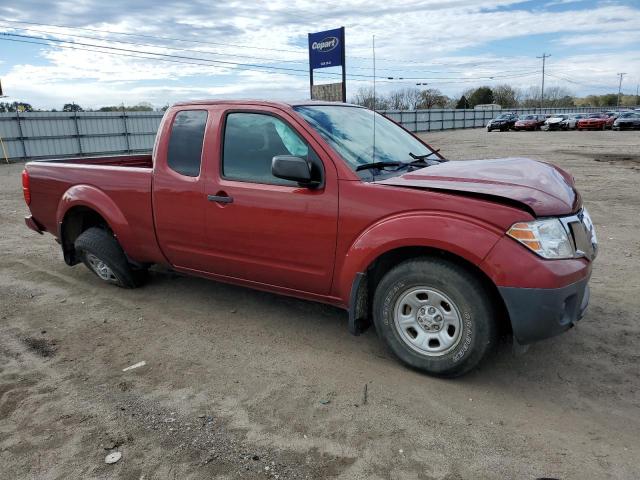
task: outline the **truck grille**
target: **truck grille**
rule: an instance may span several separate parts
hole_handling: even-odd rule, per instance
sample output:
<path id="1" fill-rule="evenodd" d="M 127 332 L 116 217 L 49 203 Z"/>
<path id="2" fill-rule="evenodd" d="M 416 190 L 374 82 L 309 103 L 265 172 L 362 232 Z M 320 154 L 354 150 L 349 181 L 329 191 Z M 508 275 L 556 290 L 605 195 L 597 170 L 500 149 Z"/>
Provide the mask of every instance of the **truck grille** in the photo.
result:
<path id="1" fill-rule="evenodd" d="M 577 254 L 592 260 L 596 257 L 598 246 L 597 239 L 594 226 L 586 209 L 582 209 L 577 215 L 565 219 L 565 223 L 572 235 Z"/>

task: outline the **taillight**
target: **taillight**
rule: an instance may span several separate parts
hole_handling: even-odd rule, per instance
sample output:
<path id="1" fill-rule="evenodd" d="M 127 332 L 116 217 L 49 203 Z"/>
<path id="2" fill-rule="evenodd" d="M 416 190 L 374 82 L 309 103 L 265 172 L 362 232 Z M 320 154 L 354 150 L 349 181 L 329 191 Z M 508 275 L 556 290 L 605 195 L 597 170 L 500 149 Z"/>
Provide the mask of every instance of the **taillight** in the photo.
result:
<path id="1" fill-rule="evenodd" d="M 28 207 L 30 205 L 31 201 L 30 182 L 29 175 L 26 169 L 24 169 L 22 173 L 22 181 L 23 193 L 25 201 Z"/>

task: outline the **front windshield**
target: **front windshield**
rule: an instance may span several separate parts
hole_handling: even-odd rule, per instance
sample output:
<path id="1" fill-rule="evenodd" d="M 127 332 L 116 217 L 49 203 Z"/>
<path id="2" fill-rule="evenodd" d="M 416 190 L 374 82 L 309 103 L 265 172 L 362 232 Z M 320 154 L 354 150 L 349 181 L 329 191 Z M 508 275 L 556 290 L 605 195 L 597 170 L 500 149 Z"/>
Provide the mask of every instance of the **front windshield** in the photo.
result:
<path id="1" fill-rule="evenodd" d="M 524 120 L 536 120 L 537 118 L 536 116 L 532 115 L 528 115 L 524 117 Z"/>
<path id="2" fill-rule="evenodd" d="M 326 140 L 354 171 L 358 166 L 376 162 L 398 162 L 409 163 L 415 160 L 410 153 L 417 157 L 424 156 L 429 159 L 437 160 L 441 158 L 434 152 L 402 128 L 383 116 L 364 108 L 333 105 L 307 105 L 294 107 L 297 112 Z M 363 171 L 358 173 L 364 178 L 371 177 L 372 173 Z M 374 118 L 375 120 L 375 135 L 374 132 Z"/>

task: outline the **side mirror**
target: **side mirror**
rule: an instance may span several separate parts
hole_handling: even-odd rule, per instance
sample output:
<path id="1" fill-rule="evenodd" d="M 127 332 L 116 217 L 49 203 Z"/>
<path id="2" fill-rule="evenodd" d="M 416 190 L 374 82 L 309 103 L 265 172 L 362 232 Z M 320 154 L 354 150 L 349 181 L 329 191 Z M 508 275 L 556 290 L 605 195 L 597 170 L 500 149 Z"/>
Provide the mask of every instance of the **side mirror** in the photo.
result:
<path id="1" fill-rule="evenodd" d="M 272 162 L 272 175 L 278 178 L 294 181 L 305 186 L 310 186 L 313 184 L 311 166 L 307 160 L 295 156 L 283 155 L 273 157 Z"/>

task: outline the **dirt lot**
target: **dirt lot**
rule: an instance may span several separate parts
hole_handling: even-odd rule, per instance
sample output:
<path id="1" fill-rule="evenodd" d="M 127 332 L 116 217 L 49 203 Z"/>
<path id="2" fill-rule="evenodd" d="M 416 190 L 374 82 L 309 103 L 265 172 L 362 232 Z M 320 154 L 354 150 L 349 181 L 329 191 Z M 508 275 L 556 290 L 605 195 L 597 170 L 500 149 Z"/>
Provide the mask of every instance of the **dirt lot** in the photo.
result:
<path id="1" fill-rule="evenodd" d="M 514 356 L 506 343 L 476 371 L 456 381 L 431 378 L 401 366 L 382 346 L 373 330 L 358 338 L 347 334 L 345 311 L 157 270 L 146 287 L 131 292 L 103 285 L 82 266 L 66 267 L 52 236 L 40 237 L 22 224 L 26 211 L 19 186 L 21 165 L 0 165 L 0 478 L 125 478 L 191 478 L 534 479 L 540 477 L 563 479 L 640 479 L 640 134 L 636 132 L 576 132 L 490 133 L 481 129 L 435 133 L 424 136 L 450 159 L 526 156 L 553 161 L 573 172 L 597 226 L 602 249 L 592 279 L 592 304 L 581 325 L 564 335 L 534 346 L 524 355 Z M 105 455 L 116 450 L 123 454 L 118 464 L 105 465 Z M 122 368 L 144 360 L 147 365 L 124 373 Z"/>

